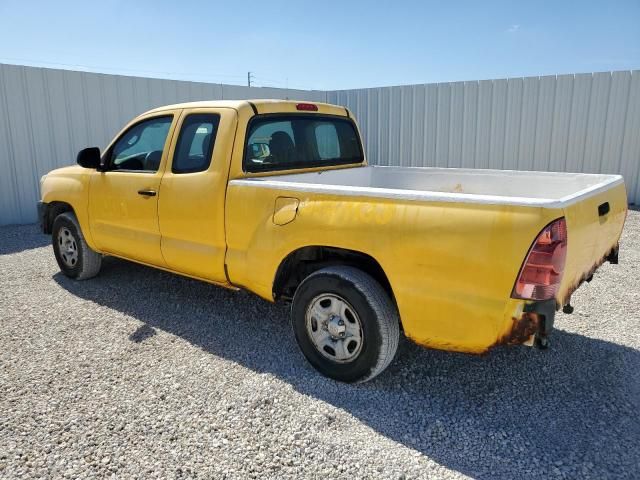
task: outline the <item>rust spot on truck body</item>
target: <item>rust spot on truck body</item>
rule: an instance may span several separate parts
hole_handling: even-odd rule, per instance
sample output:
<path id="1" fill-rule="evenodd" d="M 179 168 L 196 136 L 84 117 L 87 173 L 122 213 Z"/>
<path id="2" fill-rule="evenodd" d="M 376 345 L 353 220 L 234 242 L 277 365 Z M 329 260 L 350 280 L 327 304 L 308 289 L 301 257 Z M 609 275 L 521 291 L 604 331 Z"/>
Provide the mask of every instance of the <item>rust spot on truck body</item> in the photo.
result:
<path id="1" fill-rule="evenodd" d="M 518 345 L 523 343 L 530 339 L 530 337 L 538 332 L 541 327 L 541 316 L 535 312 L 523 312 L 520 318 L 512 317 L 512 321 L 513 323 L 511 329 L 497 340 L 493 346 L 504 345 Z"/>

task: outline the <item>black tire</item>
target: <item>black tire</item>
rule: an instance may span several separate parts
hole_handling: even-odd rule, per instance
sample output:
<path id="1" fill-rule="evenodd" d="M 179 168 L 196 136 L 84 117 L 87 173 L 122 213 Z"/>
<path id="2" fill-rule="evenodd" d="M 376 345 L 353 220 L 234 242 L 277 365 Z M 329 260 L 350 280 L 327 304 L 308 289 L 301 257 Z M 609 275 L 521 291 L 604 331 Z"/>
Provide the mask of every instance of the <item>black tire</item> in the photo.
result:
<path id="1" fill-rule="evenodd" d="M 292 302 L 291 319 L 296 340 L 302 352 L 311 365 L 326 376 L 339 381 L 351 383 L 367 381 L 379 374 L 391 363 L 397 351 L 399 338 L 399 318 L 395 305 L 380 284 L 365 272 L 351 266 L 335 266 L 321 269 L 308 276 L 297 288 Z M 327 357 L 327 353 L 321 353 L 314 343 L 308 326 L 307 311 L 325 295 L 330 297 L 335 296 L 346 301 L 348 308 L 352 308 L 359 320 L 361 345 L 355 357 L 339 362 Z M 317 327 L 315 317 L 310 314 L 309 324 Z M 327 342 L 335 342 L 340 341 L 332 336 Z M 326 352 L 332 352 L 330 347 Z"/>
<path id="2" fill-rule="evenodd" d="M 57 216 L 53 222 L 52 233 L 52 243 L 55 256 L 61 271 L 68 277 L 78 280 L 85 280 L 96 276 L 100 271 L 102 260 L 102 255 L 94 251 L 87 245 L 76 217 L 72 212 L 66 212 Z M 70 249 L 64 248 L 67 244 Z"/>

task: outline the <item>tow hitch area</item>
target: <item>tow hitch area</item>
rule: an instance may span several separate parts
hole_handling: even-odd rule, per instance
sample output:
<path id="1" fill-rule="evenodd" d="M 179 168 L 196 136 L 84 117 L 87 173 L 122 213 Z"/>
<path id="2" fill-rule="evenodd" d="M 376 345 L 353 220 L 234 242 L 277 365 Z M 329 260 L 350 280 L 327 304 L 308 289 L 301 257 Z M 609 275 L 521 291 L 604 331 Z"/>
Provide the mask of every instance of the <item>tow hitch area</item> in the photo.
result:
<path id="1" fill-rule="evenodd" d="M 517 345 L 524 344 L 529 346 L 534 345 L 539 348 L 543 349 L 548 346 L 548 336 L 552 330 L 555 316 L 556 306 L 556 302 L 554 299 L 531 303 L 525 306 L 520 318 L 512 318 L 513 324 L 511 330 L 500 338 L 495 345 Z"/>
<path id="2" fill-rule="evenodd" d="M 535 346 L 543 349 L 548 346 L 548 337 L 552 330 L 555 318 L 555 311 L 561 308 L 565 314 L 570 314 L 575 310 L 571 303 L 571 296 L 582 283 L 591 281 L 594 273 L 602 264 L 608 261 L 613 264 L 618 264 L 619 245 L 616 245 L 587 271 L 566 293 L 562 302 L 558 303 L 553 299 L 533 302 L 526 305 L 520 315 L 512 317 L 512 328 L 493 345 L 520 345 Z"/>

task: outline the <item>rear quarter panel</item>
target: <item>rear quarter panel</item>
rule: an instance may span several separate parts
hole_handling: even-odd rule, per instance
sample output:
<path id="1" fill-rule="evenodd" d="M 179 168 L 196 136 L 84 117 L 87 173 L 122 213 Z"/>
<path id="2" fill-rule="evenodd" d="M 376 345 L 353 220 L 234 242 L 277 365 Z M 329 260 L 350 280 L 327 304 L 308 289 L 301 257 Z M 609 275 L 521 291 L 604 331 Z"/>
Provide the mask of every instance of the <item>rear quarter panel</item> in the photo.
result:
<path id="1" fill-rule="evenodd" d="M 483 352 L 512 328 L 514 316 L 520 313 L 525 302 L 509 300 L 513 284 L 532 241 L 545 225 L 562 215 L 561 210 L 500 205 L 408 201 L 404 200 L 286 191 L 231 182 L 228 187 L 226 208 L 227 264 L 230 282 L 248 289 L 267 299 L 273 300 L 272 287 L 278 266 L 289 253 L 305 246 L 319 245 L 337 247 L 363 252 L 375 258 L 385 271 L 391 284 L 406 335 L 421 345 L 448 350 Z M 300 202 L 295 220 L 281 227 L 273 223 L 274 203 L 279 196 L 298 198 Z"/>

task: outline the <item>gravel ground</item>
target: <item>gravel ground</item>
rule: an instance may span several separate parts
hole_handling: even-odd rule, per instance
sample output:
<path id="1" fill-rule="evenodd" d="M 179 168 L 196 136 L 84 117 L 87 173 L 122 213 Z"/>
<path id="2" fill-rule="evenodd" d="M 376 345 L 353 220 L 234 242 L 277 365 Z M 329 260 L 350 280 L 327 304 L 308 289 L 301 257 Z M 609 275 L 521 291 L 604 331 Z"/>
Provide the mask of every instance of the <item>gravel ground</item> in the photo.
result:
<path id="1" fill-rule="evenodd" d="M 84 282 L 73 282 L 60 274 L 48 241 L 34 226 L 0 227 L 0 477 L 229 478 L 513 478 L 640 478 L 640 211 L 629 212 L 618 266 L 603 265 L 592 283 L 584 285 L 574 296 L 575 314 L 559 315 L 549 351 L 520 347 L 502 348 L 482 357 L 426 350 L 404 341 L 391 368 L 372 382 L 354 387 L 323 378 L 307 365 L 294 343 L 285 306 L 274 306 L 245 293 L 236 293 L 115 259 L 106 259 L 100 277 Z"/>

